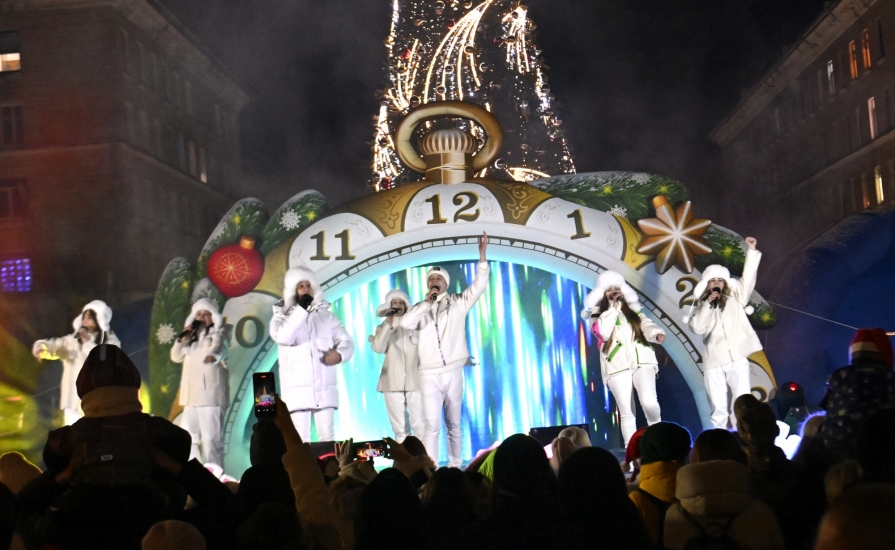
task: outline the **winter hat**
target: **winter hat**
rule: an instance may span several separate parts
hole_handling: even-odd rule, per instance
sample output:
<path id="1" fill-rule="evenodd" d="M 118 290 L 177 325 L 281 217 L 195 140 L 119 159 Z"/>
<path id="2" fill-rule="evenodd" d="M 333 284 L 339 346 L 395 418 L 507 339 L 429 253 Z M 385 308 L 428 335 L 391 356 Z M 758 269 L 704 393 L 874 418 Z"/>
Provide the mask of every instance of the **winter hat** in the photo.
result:
<path id="1" fill-rule="evenodd" d="M 611 287 L 619 287 L 628 306 L 631 310 L 636 312 L 640 311 L 641 307 L 637 293 L 625 280 L 623 276 L 619 273 L 614 271 L 605 271 L 598 276 L 595 288 L 591 292 L 587 294 L 584 300 L 585 309 L 581 313 L 582 318 L 586 320 L 590 317 L 590 310 L 600 304 L 604 296 L 607 289 Z"/>
<path id="2" fill-rule="evenodd" d="M 42 473 L 41 469 L 37 466 L 30 462 L 19 452 L 12 451 L 3 454 L 0 458 L 0 482 L 7 486 L 16 495 L 22 487 L 30 481 L 38 476 Z"/>
<path id="3" fill-rule="evenodd" d="M 702 273 L 701 281 L 694 287 L 693 294 L 694 299 L 691 303 L 690 312 L 683 317 L 683 322 L 688 323 L 691 317 L 693 308 L 702 295 L 711 279 L 720 278 L 724 280 L 727 288 L 732 286 L 734 279 L 732 279 L 729 271 L 726 267 L 716 264 L 711 264 Z M 754 308 L 750 304 L 744 308 L 746 315 L 750 315 L 754 312 Z"/>
<path id="4" fill-rule="evenodd" d="M 683 461 L 690 451 L 692 444 L 690 432 L 685 428 L 673 422 L 658 422 L 648 427 L 642 436 L 640 441 L 641 463 L 646 464 L 662 461 Z"/>
<path id="5" fill-rule="evenodd" d="M 562 430 L 557 437 L 562 437 L 569 438 L 578 448 L 592 446 L 588 432 L 580 427 L 575 426 L 571 426 Z"/>
<path id="6" fill-rule="evenodd" d="M 568 437 L 562 436 L 558 436 L 551 444 L 552 455 L 549 461 L 550 465 L 557 475 L 563 462 L 573 453 L 581 448 L 581 447 Z"/>
<path id="7" fill-rule="evenodd" d="M 450 276 L 448 272 L 443 268 L 439 266 L 433 266 L 428 270 L 426 278 L 428 283 L 428 278 L 434 275 L 438 275 L 444 278 L 447 287 L 451 286 L 450 285 Z"/>
<path id="8" fill-rule="evenodd" d="M 111 386 L 141 388 L 141 379 L 139 371 L 129 357 L 119 347 L 109 344 L 102 344 L 93 348 L 88 355 L 80 371 L 76 381 L 76 385 L 78 396 L 83 399 L 85 395 L 98 388 Z"/>
<path id="9" fill-rule="evenodd" d="M 737 421 L 738 434 L 748 447 L 760 449 L 774 446 L 775 440 L 780 433 L 780 429 L 777 423 L 777 418 L 772 408 L 766 403 L 760 402 L 755 405 L 735 410 L 735 414 Z"/>
<path id="10" fill-rule="evenodd" d="M 201 298 L 194 303 L 191 309 L 191 311 L 185 322 L 185 326 L 191 325 L 193 321 L 195 321 L 197 314 L 200 310 L 205 310 L 211 312 L 213 323 L 216 327 L 222 327 L 223 321 L 217 304 L 213 301 L 207 298 Z"/>
<path id="11" fill-rule="evenodd" d="M 385 317 L 386 312 L 391 309 L 391 300 L 398 299 L 404 301 L 408 309 L 411 305 L 410 297 L 403 291 L 399 289 L 391 289 L 386 295 L 383 304 L 379 305 L 376 311 L 376 315 L 380 317 Z"/>
<path id="12" fill-rule="evenodd" d="M 72 325 L 75 331 L 81 329 L 83 313 L 88 310 L 92 310 L 96 315 L 96 321 L 98 326 L 101 331 L 106 332 L 110 331 L 110 322 L 112 318 L 112 310 L 103 300 L 94 300 L 84 306 L 81 311 L 81 314 L 74 319 Z"/>
<path id="13" fill-rule="evenodd" d="M 893 367 L 893 349 L 889 338 L 883 329 L 879 328 L 859 329 L 850 345 L 850 362 L 853 364 L 859 362 L 873 362 L 882 364 L 891 370 Z"/>
<path id="14" fill-rule="evenodd" d="M 625 464 L 630 464 L 635 460 L 641 458 L 641 441 L 643 434 L 648 428 L 648 425 L 637 430 L 632 436 L 626 449 L 625 458 Z"/>
<path id="15" fill-rule="evenodd" d="M 284 308 L 287 309 L 295 305 L 296 286 L 302 281 L 308 281 L 312 288 L 315 303 L 323 301 L 323 291 L 318 282 L 315 273 L 310 269 L 304 266 L 298 266 L 287 271 L 284 277 L 284 288 L 283 292 Z"/>
<path id="16" fill-rule="evenodd" d="M 142 540 L 141 550 L 205 550 L 206 546 L 205 540 L 201 533 L 193 526 L 186 522 L 175 520 L 166 520 L 153 525 Z"/>

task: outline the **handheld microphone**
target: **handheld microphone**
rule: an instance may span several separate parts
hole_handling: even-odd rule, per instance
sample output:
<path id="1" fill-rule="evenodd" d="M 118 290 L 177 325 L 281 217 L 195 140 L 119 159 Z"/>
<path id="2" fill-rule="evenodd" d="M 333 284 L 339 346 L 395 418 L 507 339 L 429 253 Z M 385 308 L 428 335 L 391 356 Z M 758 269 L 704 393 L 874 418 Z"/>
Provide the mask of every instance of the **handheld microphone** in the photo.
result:
<path id="1" fill-rule="evenodd" d="M 712 308 L 717 308 L 719 304 L 720 300 L 721 289 L 717 287 L 711 289 L 711 294 L 713 294 L 717 293 L 719 299 L 714 300 L 710 303 Z"/>

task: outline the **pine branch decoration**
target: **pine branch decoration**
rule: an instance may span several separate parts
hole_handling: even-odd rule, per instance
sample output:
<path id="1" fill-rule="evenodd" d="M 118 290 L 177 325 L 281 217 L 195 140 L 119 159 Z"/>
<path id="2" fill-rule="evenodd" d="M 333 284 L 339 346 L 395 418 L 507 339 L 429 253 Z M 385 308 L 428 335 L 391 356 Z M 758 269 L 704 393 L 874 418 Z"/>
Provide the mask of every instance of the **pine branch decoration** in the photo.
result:
<path id="1" fill-rule="evenodd" d="M 160 336 L 180 333 L 191 308 L 190 294 L 193 278 L 191 265 L 185 258 L 176 258 L 169 263 L 162 276 L 156 293 L 151 316 L 149 349 L 150 369 L 150 400 L 153 414 L 167 416 L 179 387 L 182 365 L 170 361 L 170 351 L 173 340 L 167 342 L 168 337 L 160 338 Z"/>
<path id="2" fill-rule="evenodd" d="M 321 217 L 328 210 L 328 206 L 323 195 L 316 191 L 310 190 L 300 192 L 285 202 L 270 218 L 260 235 L 261 242 L 259 250 L 264 257 L 284 242 L 301 232 L 306 227 Z"/>
<path id="3" fill-rule="evenodd" d="M 267 223 L 269 218 L 265 205 L 257 199 L 249 198 L 238 201 L 223 218 L 209 238 L 200 254 L 196 267 L 197 278 L 206 277 L 207 262 L 212 253 L 220 247 L 238 242 L 240 237 L 244 235 L 259 237 Z"/>

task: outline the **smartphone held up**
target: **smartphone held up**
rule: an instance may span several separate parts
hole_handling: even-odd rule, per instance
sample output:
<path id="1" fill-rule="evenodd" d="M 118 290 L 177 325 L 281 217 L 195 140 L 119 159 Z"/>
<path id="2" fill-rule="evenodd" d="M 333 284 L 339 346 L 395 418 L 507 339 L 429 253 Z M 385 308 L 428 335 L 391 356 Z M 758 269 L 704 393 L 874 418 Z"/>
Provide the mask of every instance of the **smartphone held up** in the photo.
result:
<path id="1" fill-rule="evenodd" d="M 269 417 L 271 418 L 276 416 L 276 385 L 274 373 L 270 372 L 259 373 L 257 372 L 253 374 L 254 408 L 255 416 L 259 418 Z"/>
<path id="2" fill-rule="evenodd" d="M 359 459 L 384 458 L 390 458 L 387 445 L 384 440 L 375 440 L 377 441 L 355 442 L 354 447 L 356 455 Z"/>

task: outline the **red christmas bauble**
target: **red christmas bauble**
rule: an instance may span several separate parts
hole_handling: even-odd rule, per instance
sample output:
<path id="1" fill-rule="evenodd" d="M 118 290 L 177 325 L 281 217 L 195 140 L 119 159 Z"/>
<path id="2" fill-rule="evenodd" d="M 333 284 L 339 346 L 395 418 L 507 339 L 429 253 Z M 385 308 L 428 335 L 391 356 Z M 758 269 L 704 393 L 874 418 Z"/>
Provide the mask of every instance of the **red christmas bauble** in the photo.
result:
<path id="1" fill-rule="evenodd" d="M 226 297 L 231 298 L 245 295 L 255 287 L 262 278 L 264 269 L 264 263 L 260 253 L 255 248 L 255 239 L 244 235 L 238 244 L 224 246 L 218 249 L 210 256 L 207 266 L 208 277 L 214 284 Z"/>

